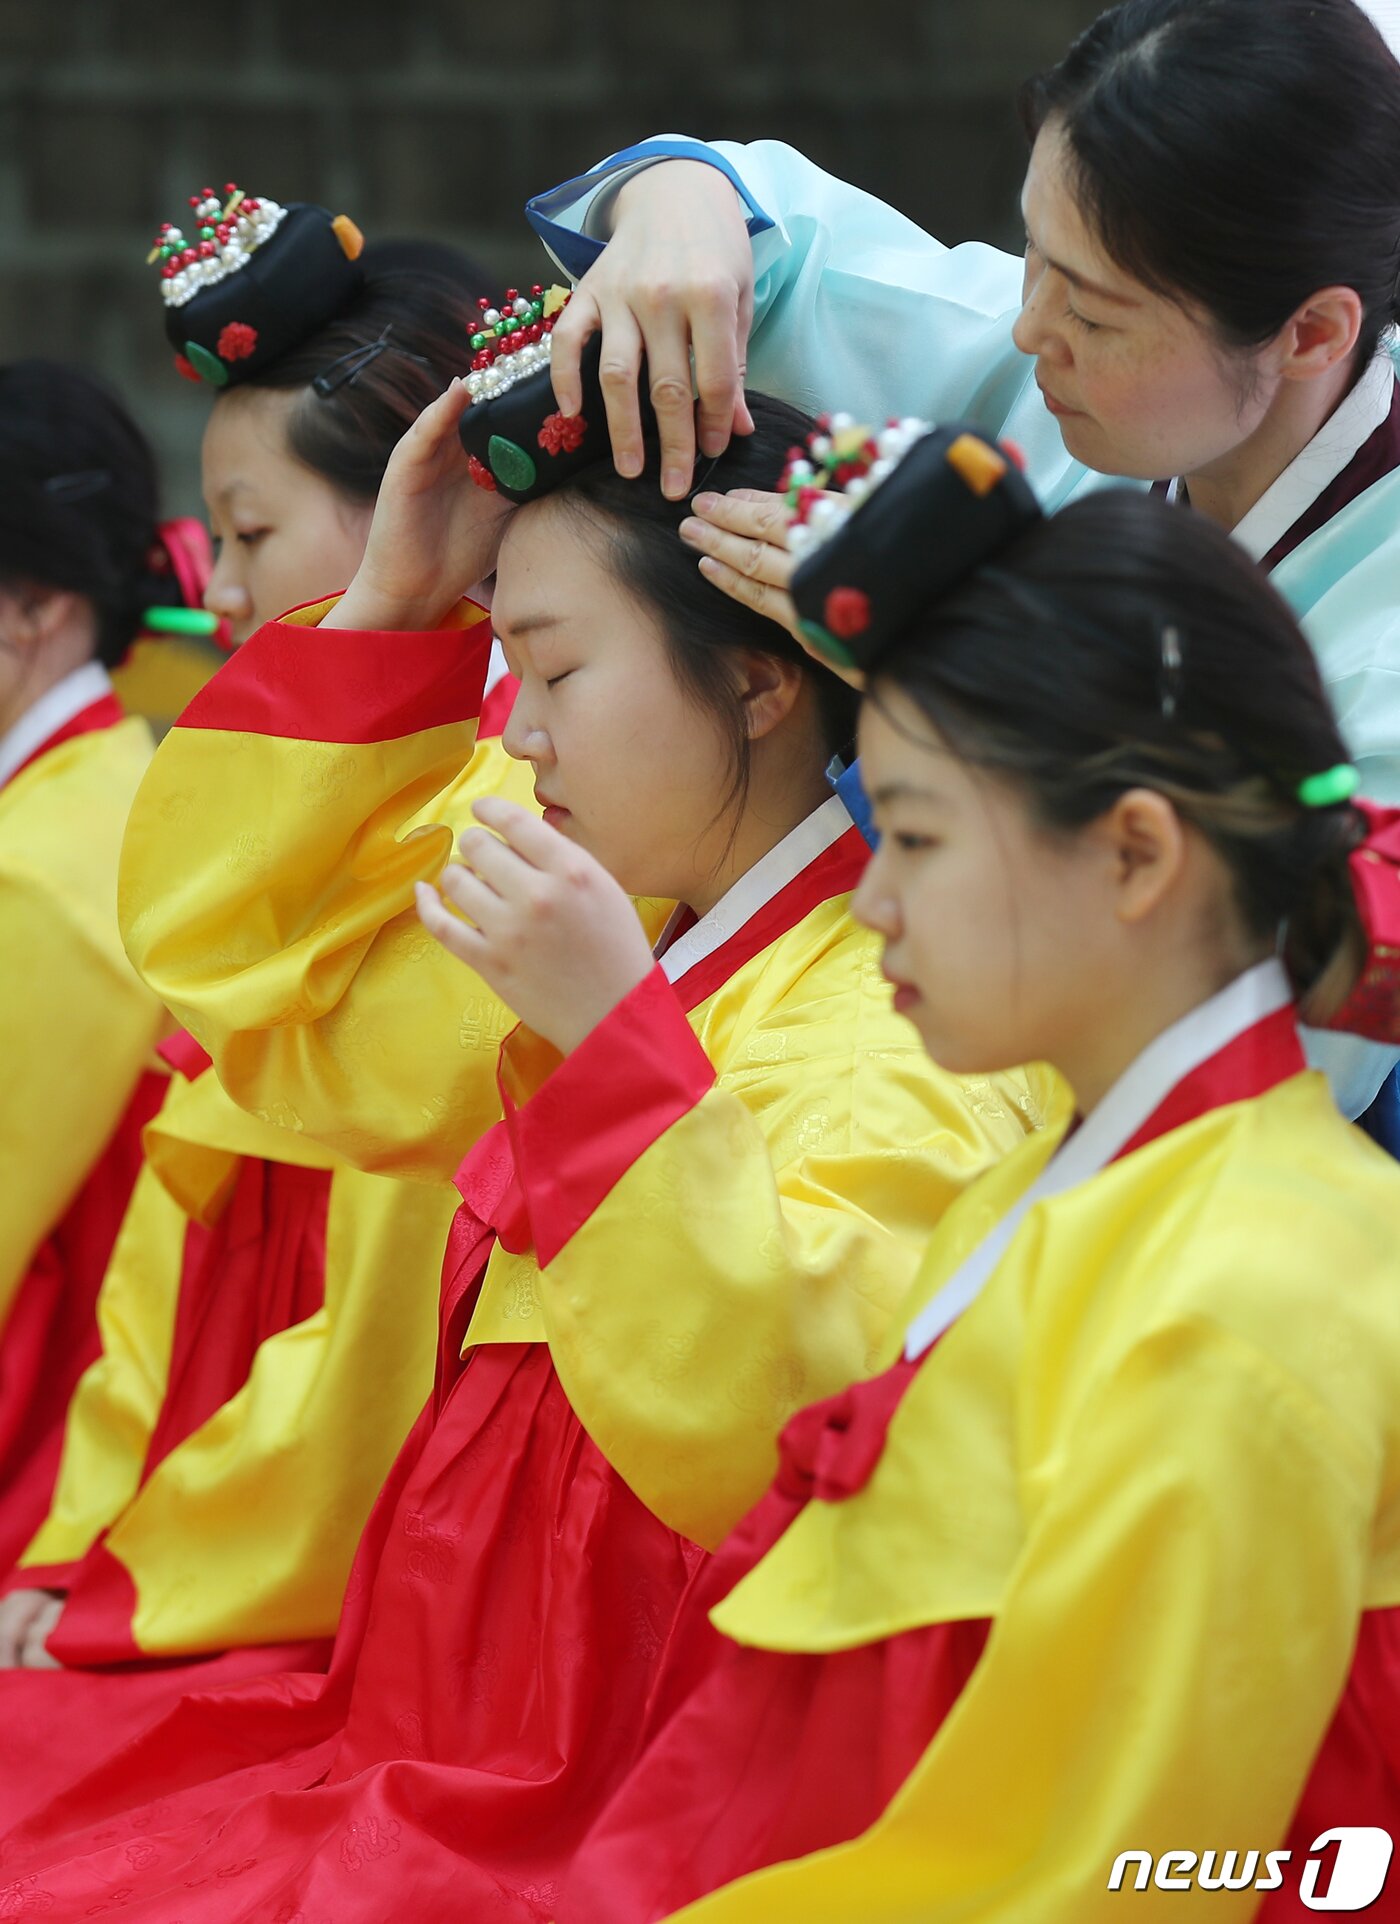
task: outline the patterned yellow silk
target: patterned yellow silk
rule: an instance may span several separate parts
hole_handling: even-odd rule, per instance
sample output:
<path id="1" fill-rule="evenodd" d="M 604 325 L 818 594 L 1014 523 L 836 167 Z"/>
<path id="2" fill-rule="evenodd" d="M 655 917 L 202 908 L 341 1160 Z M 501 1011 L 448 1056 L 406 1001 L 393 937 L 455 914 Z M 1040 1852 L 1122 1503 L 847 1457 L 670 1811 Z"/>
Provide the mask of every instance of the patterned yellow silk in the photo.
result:
<path id="1" fill-rule="evenodd" d="M 59 742 L 0 787 L 0 1326 L 36 1248 L 62 1216 L 122 1116 L 138 1076 L 167 1024 L 156 998 L 141 984 L 122 952 L 116 917 L 116 877 L 123 825 L 152 749 L 146 724 L 130 719 Z"/>
<path id="2" fill-rule="evenodd" d="M 545 1264 L 496 1249 L 467 1343 L 546 1338 L 570 1401 L 599 1447 L 653 1511 L 687 1536 L 713 1547 L 765 1490 L 776 1465 L 775 1437 L 793 1410 L 878 1367 L 891 1316 L 914 1278 L 928 1232 L 961 1189 L 1037 1127 L 1062 1086 L 1043 1068 L 965 1081 L 937 1069 L 892 1003 L 878 938 L 851 921 L 847 894 L 824 902 L 735 973 L 688 1017 L 715 1072 L 715 1085 L 621 1172 L 606 1198 Z M 514 1101 L 527 1102 L 548 1063 L 529 1059 L 540 1044 L 521 1030 L 506 1046 L 503 1081 Z"/>
<path id="3" fill-rule="evenodd" d="M 177 1077 L 145 1137 L 147 1157 L 98 1300 L 104 1354 L 83 1376 L 70 1408 L 60 1477 L 51 1513 L 21 1561 L 34 1567 L 68 1563 L 82 1557 L 105 1529 L 107 1551 L 123 1565 L 137 1593 L 131 1632 L 141 1652 L 165 1656 L 327 1635 L 335 1629 L 351 1559 L 371 1503 L 432 1382 L 436 1302 L 443 1245 L 458 1197 L 449 1184 L 405 1184 L 352 1170 L 316 1144 L 240 1112 L 208 1070 L 190 1083 Z M 261 1343 L 245 1386 L 159 1462 L 143 1486 L 140 1476 L 166 1391 L 187 1224 L 218 1221 L 245 1157 L 331 1170 L 323 1307 Z"/>
<path id="4" fill-rule="evenodd" d="M 701 1042 L 719 1079 L 637 1162 L 622 1158 L 611 1194 L 542 1272 L 536 1255 L 496 1248 L 468 1342 L 547 1341 L 579 1417 L 647 1502 L 673 1527 L 712 1542 L 741 1514 L 772 1473 L 775 1432 L 788 1412 L 869 1367 L 889 1315 L 950 1195 L 1037 1124 L 1046 1092 L 1043 1072 L 963 1086 L 928 1064 L 878 972 L 878 942 L 851 924 L 843 894 L 781 934 L 679 1024 L 683 1043 Z M 201 1040 L 237 1103 L 328 1143 L 364 1169 L 451 1173 L 501 1111 L 494 1068 L 511 1016 L 470 972 L 425 937 L 411 910 L 413 879 L 436 876 L 478 793 L 531 787 L 493 742 L 476 748 L 454 672 L 474 637 L 315 631 L 288 621 L 260 630 L 159 748 L 134 810 L 123 865 L 123 907 L 132 956 Z M 520 1100 L 539 1078 L 523 1036 L 508 1065 Z M 298 739 L 334 710 L 341 742 Z M 630 1085 L 615 1100 L 624 1113 L 638 1092 Z"/>
<path id="5" fill-rule="evenodd" d="M 260 1118 L 326 1144 L 356 1166 L 378 1173 L 443 1179 L 501 1111 L 494 1078 L 498 1047 L 515 1018 L 481 982 L 425 934 L 413 908 L 412 883 L 438 876 L 481 793 L 503 794 L 533 808 L 533 774 L 490 740 L 475 746 L 475 720 L 415 715 L 396 735 L 361 741 L 325 740 L 228 724 L 216 704 L 231 677 L 293 688 L 310 643 L 329 643 L 325 671 L 342 703 L 356 696 L 355 644 L 379 643 L 389 664 L 415 637 L 314 629 L 330 601 L 269 624 L 220 670 L 205 692 L 215 720 L 195 728 L 184 717 L 162 741 L 138 796 L 122 861 L 122 920 L 130 954 L 141 972 L 212 1056 L 220 1078 L 236 1102 Z M 315 689 L 300 692 L 297 726 L 317 727 Z M 481 621 L 482 610 L 463 603 L 456 625 L 469 630 Z"/>
<path id="6" fill-rule="evenodd" d="M 896 1413 L 869 1485 L 843 1503 L 812 1502 L 714 1614 L 737 1642 L 776 1650 L 836 1652 L 921 1625 L 990 1618 L 984 1658 L 926 1753 L 874 1825 L 852 1842 L 751 1875 L 676 1914 L 688 1924 L 850 1924 L 990 1924 L 1012 1918 L 1074 1924 L 1122 1909 L 1106 1882 L 1117 1853 L 1278 1843 L 1347 1676 L 1360 1612 L 1400 1605 L 1400 1300 L 1395 1284 L 1395 1167 L 1337 1116 L 1322 1078 L 1310 1073 L 1175 1130 L 1030 1212 L 988 1285 L 926 1360 Z M 900 1319 L 908 1322 L 1035 1176 L 1064 1128 L 1063 1116 L 954 1204 Z M 1259 1901 L 1253 1891 L 1213 1896 L 1212 1915 L 1246 1917 Z"/>

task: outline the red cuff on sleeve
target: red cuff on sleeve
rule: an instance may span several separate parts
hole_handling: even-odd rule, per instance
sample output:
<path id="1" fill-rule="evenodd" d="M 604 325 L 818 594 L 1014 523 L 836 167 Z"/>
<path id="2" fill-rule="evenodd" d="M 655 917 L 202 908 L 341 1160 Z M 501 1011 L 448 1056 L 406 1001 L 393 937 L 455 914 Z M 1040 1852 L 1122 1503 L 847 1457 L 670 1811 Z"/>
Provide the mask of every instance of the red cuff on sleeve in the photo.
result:
<path id="1" fill-rule="evenodd" d="M 5 1578 L 0 1579 L 0 1597 L 20 1590 L 43 1589 L 68 1592 L 81 1565 L 80 1560 L 73 1562 L 30 1566 L 16 1565 Z"/>
<path id="2" fill-rule="evenodd" d="M 182 713 L 176 726 L 343 744 L 389 741 L 444 725 L 475 720 L 480 712 L 490 652 L 491 628 L 484 611 L 470 604 L 432 632 L 382 632 L 309 626 L 287 619 L 265 624 L 225 663 Z"/>
<path id="3" fill-rule="evenodd" d="M 576 1048 L 522 1107 L 516 1108 L 501 1088 L 518 1178 L 525 1195 L 538 1261 L 546 1266 L 653 1142 L 696 1105 L 713 1084 L 715 1072 L 683 1012 L 674 990 L 658 965 Z"/>

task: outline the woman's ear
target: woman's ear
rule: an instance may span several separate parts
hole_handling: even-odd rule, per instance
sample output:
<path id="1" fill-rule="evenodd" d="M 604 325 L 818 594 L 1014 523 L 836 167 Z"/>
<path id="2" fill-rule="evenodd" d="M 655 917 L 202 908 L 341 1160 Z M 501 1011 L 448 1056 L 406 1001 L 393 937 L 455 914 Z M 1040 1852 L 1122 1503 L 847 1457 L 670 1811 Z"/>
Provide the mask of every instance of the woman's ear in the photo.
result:
<path id="1" fill-rule="evenodd" d="M 1119 922 L 1134 924 L 1145 921 L 1179 882 L 1186 860 L 1186 834 L 1181 820 L 1171 802 L 1153 790 L 1140 788 L 1125 791 L 1093 826 L 1108 862 L 1106 870 Z"/>
<path id="2" fill-rule="evenodd" d="M 744 708 L 746 734 L 751 741 L 762 739 L 782 724 L 792 712 L 802 691 L 805 675 L 800 663 L 755 650 L 744 650 L 740 657 L 740 697 Z"/>
<path id="3" fill-rule="evenodd" d="M 0 592 L 0 631 L 11 654 L 35 654 L 72 619 L 82 599 L 68 590 L 26 582 L 20 582 Z"/>
<path id="4" fill-rule="evenodd" d="M 1364 306 L 1358 294 L 1349 287 L 1338 286 L 1322 289 L 1301 305 L 1287 322 L 1279 340 L 1284 356 L 1280 371 L 1285 379 L 1309 380 L 1327 372 L 1346 359 L 1356 347 L 1364 320 Z"/>

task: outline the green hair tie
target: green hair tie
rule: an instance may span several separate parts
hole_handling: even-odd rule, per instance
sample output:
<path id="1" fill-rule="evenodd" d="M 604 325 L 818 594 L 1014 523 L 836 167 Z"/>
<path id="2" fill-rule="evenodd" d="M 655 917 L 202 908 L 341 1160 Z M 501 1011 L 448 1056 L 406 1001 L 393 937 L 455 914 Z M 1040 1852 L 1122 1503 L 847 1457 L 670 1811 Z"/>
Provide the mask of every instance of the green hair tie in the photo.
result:
<path id="1" fill-rule="evenodd" d="M 219 617 L 206 610 L 181 607 L 152 607 L 144 611 L 141 618 L 143 627 L 150 633 L 196 636 L 212 636 L 218 631 Z"/>
<path id="2" fill-rule="evenodd" d="M 1341 804 L 1351 799 L 1358 790 L 1361 781 L 1355 766 L 1343 763 L 1305 778 L 1297 787 L 1296 796 L 1302 805 L 1309 808 L 1325 808 Z"/>

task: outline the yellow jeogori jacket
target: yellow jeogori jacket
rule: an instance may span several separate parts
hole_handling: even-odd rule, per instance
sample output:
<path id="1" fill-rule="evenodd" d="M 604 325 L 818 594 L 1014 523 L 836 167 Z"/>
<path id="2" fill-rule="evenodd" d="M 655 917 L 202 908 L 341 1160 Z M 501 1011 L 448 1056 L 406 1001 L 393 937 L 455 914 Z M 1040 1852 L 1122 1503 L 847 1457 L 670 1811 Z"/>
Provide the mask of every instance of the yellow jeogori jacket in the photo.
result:
<path id="1" fill-rule="evenodd" d="M 874 938 L 849 921 L 848 886 L 791 925 L 679 1020 L 689 1048 L 697 1035 L 719 1082 L 641 1156 L 561 1250 L 495 1248 L 467 1342 L 545 1340 L 578 1415 L 639 1493 L 674 1529 L 714 1542 L 767 1482 L 780 1423 L 801 1401 L 865 1370 L 948 1199 L 1036 1124 L 1044 1091 L 1018 1075 L 969 1086 L 933 1067 L 891 1004 Z M 204 1044 L 234 1100 L 266 1119 L 299 1129 L 366 1169 L 451 1174 L 501 1113 L 496 1054 L 513 1018 L 478 979 L 425 935 L 412 908 L 412 881 L 437 877 L 476 795 L 529 775 L 503 775 L 499 748 L 473 743 L 486 633 L 370 634 L 307 627 L 316 609 L 261 630 L 212 682 L 160 748 L 135 809 L 122 871 L 126 932 L 137 964 Z M 551 1070 L 523 1032 L 503 1067 L 519 1104 Z M 655 1273 L 665 1283 L 636 1292 L 625 1282 Z M 559 1145 L 560 1157 L 589 1153 L 587 1141 Z"/>
<path id="2" fill-rule="evenodd" d="M 167 1023 L 158 999 L 140 980 L 124 956 L 115 913 L 118 860 L 128 810 L 151 755 L 151 735 L 144 722 L 129 717 L 61 739 L 19 769 L 0 789 L 0 1331 L 36 1249 L 62 1217 L 119 1123 L 136 1083 Z"/>

